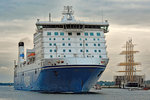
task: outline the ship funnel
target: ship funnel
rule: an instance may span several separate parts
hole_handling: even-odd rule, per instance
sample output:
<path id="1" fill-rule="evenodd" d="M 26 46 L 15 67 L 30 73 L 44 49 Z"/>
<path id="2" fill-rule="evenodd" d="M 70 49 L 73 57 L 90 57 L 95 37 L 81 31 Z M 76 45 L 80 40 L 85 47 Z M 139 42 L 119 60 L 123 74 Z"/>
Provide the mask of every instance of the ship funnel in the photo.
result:
<path id="1" fill-rule="evenodd" d="M 19 65 L 24 62 L 24 42 L 19 42 L 18 45 L 19 50 L 18 59 L 18 63 Z"/>

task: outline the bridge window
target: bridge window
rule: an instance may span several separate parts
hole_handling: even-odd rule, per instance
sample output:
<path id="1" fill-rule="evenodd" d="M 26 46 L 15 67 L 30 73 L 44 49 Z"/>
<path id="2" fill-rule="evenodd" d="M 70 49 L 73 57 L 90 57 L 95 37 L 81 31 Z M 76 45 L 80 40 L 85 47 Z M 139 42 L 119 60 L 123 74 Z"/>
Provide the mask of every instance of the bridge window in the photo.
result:
<path id="1" fill-rule="evenodd" d="M 85 28 L 88 28 L 99 29 L 101 28 L 100 25 L 85 25 Z"/>
<path id="2" fill-rule="evenodd" d="M 78 25 L 80 24 L 76 25 L 78 24 L 66 24 L 68 25 L 64 25 L 64 29 L 82 29 L 83 27 L 83 25 Z"/>
<path id="3" fill-rule="evenodd" d="M 63 53 L 64 52 L 67 50 L 63 49 Z"/>
<path id="4" fill-rule="evenodd" d="M 63 25 L 44 25 L 41 27 L 46 28 L 63 28 Z"/>
<path id="5" fill-rule="evenodd" d="M 100 46 L 100 44 L 97 45 Z"/>

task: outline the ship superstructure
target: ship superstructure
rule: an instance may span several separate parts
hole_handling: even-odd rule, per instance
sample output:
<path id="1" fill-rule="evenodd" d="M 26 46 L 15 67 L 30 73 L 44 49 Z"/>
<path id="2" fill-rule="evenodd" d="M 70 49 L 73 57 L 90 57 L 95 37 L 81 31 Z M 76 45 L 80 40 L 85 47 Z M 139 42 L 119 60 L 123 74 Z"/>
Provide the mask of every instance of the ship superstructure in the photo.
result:
<path id="1" fill-rule="evenodd" d="M 91 87 L 95 84 L 100 77 L 104 70 L 108 62 L 107 51 L 106 53 L 105 37 L 104 33 L 108 33 L 108 27 L 109 25 L 107 21 L 103 22 L 86 22 L 76 21 L 73 15 L 73 11 L 71 6 L 64 6 L 63 16 L 60 22 L 55 22 L 50 20 L 48 21 L 43 21 L 37 20 L 36 24 L 37 28 L 36 32 L 34 35 L 34 49 L 27 49 L 26 56 L 26 62 L 24 59 L 24 43 L 19 41 L 19 53 L 18 64 L 15 68 L 15 72 L 14 79 L 15 89 L 30 90 L 36 91 L 53 92 L 88 92 Z"/>

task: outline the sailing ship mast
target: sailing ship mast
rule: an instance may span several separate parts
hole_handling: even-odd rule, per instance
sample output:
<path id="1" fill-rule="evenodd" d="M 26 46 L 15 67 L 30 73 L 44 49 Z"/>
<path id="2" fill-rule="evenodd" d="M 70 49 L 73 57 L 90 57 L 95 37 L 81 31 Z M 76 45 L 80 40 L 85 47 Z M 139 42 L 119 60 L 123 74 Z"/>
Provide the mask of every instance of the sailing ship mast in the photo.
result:
<path id="1" fill-rule="evenodd" d="M 134 78 L 135 73 L 138 71 L 139 71 L 141 70 L 136 70 L 136 65 L 140 65 L 140 63 L 138 62 L 134 62 L 134 54 L 139 52 L 140 51 L 135 51 L 134 48 L 135 45 L 132 43 L 132 39 L 131 39 L 127 41 L 126 44 L 126 51 L 123 51 L 119 54 L 123 55 L 127 55 L 124 57 L 126 57 L 126 61 L 124 62 L 119 63 L 118 65 L 121 66 L 125 66 L 125 70 L 123 71 L 117 71 L 120 72 L 125 72 L 125 78 L 127 79 L 124 79 L 128 82 L 135 82 L 136 80 Z"/>

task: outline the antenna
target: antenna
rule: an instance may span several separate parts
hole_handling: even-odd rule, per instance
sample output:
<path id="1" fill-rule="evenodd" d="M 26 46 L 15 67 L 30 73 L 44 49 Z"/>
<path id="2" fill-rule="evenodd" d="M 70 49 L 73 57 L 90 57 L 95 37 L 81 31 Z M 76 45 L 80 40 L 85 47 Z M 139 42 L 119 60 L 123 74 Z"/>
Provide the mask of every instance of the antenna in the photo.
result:
<path id="1" fill-rule="evenodd" d="M 102 23 L 103 21 L 103 8 L 101 12 L 102 14 Z"/>
<path id="2" fill-rule="evenodd" d="M 51 22 L 51 13 L 49 13 L 49 22 Z"/>

